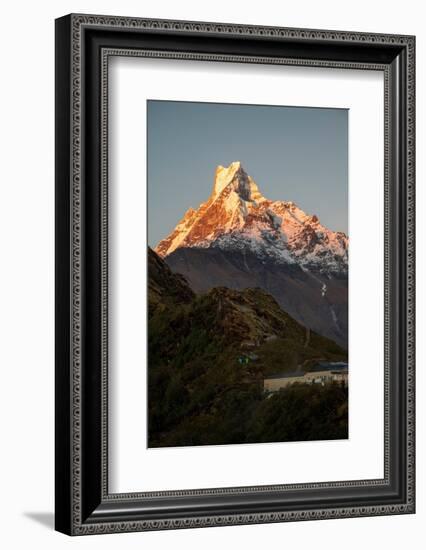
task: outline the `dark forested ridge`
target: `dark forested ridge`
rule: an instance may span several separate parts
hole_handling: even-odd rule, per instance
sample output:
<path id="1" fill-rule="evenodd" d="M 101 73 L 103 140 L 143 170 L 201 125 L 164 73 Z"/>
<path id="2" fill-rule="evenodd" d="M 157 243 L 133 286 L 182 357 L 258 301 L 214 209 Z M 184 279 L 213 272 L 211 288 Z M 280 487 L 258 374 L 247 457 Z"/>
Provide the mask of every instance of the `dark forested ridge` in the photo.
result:
<path id="1" fill-rule="evenodd" d="M 237 250 L 226 251 L 215 248 L 188 248 L 180 247 L 164 259 L 174 273 L 183 275 L 188 281 L 194 291 L 203 293 L 217 286 L 223 286 L 240 290 L 252 287 L 261 288 L 274 297 L 280 306 L 303 325 L 335 341 L 347 350 L 348 338 L 348 278 L 347 273 L 338 274 L 334 273 L 330 274 L 311 269 L 306 271 L 296 264 L 285 265 L 268 258 L 260 261 L 256 254 Z"/>
<path id="2" fill-rule="evenodd" d="M 195 295 L 183 277 L 174 273 L 156 253 L 148 249 L 148 293 L 149 311 L 148 334 L 148 369 L 149 447 L 330 439 L 347 438 L 347 388 L 337 384 L 322 386 L 295 385 L 270 395 L 263 393 L 263 378 L 273 373 L 308 369 L 319 361 L 345 361 L 348 354 L 334 342 L 308 330 L 283 311 L 273 297 L 261 289 L 251 288 L 239 291 L 223 287 L 214 288 L 204 294 Z"/>

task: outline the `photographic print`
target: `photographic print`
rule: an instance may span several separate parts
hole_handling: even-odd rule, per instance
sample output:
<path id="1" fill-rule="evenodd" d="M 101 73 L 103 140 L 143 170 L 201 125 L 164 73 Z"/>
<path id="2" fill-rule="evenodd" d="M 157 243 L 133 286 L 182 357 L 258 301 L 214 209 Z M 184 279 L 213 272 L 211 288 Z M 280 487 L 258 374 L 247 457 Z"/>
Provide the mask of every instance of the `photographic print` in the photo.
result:
<path id="1" fill-rule="evenodd" d="M 148 447 L 164 447 L 348 439 L 348 286 L 349 262 L 348 207 L 348 111 L 344 109 L 148 100 L 147 104 L 148 186 Z"/>

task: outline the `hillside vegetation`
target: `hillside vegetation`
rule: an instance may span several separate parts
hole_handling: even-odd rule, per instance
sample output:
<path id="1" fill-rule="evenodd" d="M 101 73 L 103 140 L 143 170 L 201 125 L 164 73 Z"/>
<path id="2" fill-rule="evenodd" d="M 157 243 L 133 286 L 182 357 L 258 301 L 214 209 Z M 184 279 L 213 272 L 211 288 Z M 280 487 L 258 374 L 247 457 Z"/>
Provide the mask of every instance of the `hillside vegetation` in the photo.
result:
<path id="1" fill-rule="evenodd" d="M 168 266 L 150 249 L 148 271 L 149 278 L 148 295 L 149 307 L 148 346 L 149 447 L 170 446 L 346 438 L 347 434 L 347 389 L 336 385 L 323 387 L 297 385 L 268 397 L 263 392 L 263 378 L 273 373 L 306 369 L 320 360 L 339 361 L 348 359 L 346 352 L 335 343 L 306 329 L 285 313 L 271 296 L 261 289 L 234 290 L 226 288 L 215 288 L 203 295 L 195 295 L 181 275 L 173 274 Z"/>

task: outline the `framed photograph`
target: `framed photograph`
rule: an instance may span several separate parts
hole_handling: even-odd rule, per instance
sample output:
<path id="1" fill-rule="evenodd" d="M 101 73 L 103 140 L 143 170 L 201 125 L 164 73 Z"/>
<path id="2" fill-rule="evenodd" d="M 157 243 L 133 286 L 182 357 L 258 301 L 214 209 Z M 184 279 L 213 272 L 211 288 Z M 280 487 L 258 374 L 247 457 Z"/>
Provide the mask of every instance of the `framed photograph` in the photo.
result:
<path id="1" fill-rule="evenodd" d="M 56 20 L 56 530 L 73 535 L 414 513 L 414 273 L 415 37 L 390 35 L 72 14 Z"/>

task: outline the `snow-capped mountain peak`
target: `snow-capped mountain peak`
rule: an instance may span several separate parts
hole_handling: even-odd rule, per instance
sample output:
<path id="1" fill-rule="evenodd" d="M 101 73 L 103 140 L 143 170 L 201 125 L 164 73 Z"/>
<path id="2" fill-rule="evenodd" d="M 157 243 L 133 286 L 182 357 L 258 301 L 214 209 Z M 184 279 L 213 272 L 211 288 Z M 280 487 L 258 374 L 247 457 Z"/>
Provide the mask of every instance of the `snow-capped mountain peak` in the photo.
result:
<path id="1" fill-rule="evenodd" d="M 232 163 L 227 167 L 220 165 L 216 168 L 212 197 L 215 198 L 220 195 L 220 194 L 224 189 L 231 182 L 234 177 L 236 172 L 240 169 L 241 165 L 242 164 L 238 161 Z"/>
<path id="2" fill-rule="evenodd" d="M 216 168 L 212 193 L 207 202 L 201 204 L 197 210 L 190 208 L 172 232 L 156 246 L 156 252 L 164 258 L 178 248 L 185 247 L 208 248 L 219 248 L 223 250 L 249 251 L 254 253 L 262 260 L 271 259 L 280 263 L 296 263 L 306 269 L 317 269 L 327 272 L 347 272 L 348 250 L 348 239 L 344 233 L 334 232 L 322 226 L 316 215 L 308 215 L 291 201 L 272 201 L 265 198 L 260 192 L 256 183 L 246 172 L 238 160 L 227 167 L 220 166 Z"/>
<path id="3" fill-rule="evenodd" d="M 240 161 L 236 161 L 231 163 L 228 167 L 218 166 L 216 169 L 212 194 L 210 198 L 213 201 L 222 194 L 224 190 L 230 187 L 232 191 L 236 193 L 241 200 L 248 201 L 258 201 L 265 200 L 259 192 L 258 188 L 255 182 L 245 171 Z"/>

